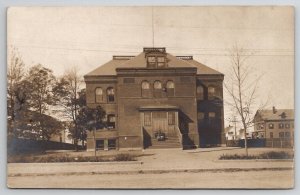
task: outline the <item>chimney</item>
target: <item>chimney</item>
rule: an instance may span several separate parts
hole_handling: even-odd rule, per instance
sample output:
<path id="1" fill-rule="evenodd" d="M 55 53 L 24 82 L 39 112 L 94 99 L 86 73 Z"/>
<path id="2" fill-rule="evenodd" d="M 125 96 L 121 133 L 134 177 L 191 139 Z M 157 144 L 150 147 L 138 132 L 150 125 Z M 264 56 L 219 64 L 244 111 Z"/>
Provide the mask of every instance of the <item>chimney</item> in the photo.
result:
<path id="1" fill-rule="evenodd" d="M 273 107 L 273 113 L 274 115 L 277 111 L 274 105 Z"/>

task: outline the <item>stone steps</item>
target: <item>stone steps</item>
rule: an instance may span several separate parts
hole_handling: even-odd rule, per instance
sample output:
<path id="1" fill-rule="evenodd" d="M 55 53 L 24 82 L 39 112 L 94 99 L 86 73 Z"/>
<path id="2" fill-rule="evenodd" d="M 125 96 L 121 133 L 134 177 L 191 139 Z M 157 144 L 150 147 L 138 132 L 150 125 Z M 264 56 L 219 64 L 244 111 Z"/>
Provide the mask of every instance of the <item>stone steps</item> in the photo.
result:
<path id="1" fill-rule="evenodd" d="M 151 139 L 152 145 L 147 148 L 152 149 L 169 148 L 180 148 L 182 147 L 177 137 L 170 137 L 168 138 L 167 139 L 163 141 L 159 141 L 155 139 Z"/>

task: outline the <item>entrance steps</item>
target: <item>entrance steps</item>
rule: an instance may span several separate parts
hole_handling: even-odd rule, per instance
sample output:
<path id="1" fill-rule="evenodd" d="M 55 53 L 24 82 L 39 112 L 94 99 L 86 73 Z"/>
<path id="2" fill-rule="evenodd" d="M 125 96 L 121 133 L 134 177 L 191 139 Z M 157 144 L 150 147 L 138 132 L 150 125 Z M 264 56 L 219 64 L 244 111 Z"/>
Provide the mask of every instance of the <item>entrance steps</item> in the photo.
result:
<path id="1" fill-rule="evenodd" d="M 158 141 L 157 139 L 153 138 L 151 139 L 151 143 L 152 145 L 146 148 L 150 149 L 154 149 L 169 148 L 182 148 L 182 147 L 177 137 L 169 137 L 167 138 L 163 141 Z"/>

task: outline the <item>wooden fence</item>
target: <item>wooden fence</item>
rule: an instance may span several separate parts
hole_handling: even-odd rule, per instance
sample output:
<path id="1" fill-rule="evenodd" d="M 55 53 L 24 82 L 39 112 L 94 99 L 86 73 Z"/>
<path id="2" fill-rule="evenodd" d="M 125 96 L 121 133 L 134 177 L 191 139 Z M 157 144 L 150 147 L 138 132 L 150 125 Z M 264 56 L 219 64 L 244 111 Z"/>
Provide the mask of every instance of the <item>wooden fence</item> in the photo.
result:
<path id="1" fill-rule="evenodd" d="M 264 147 L 281 148 L 290 148 L 294 147 L 294 140 L 292 139 L 282 138 L 275 138 L 273 139 L 247 139 L 247 146 L 250 147 Z M 226 140 L 226 146 L 229 147 L 244 147 L 245 143 L 244 139 L 240 140 Z"/>

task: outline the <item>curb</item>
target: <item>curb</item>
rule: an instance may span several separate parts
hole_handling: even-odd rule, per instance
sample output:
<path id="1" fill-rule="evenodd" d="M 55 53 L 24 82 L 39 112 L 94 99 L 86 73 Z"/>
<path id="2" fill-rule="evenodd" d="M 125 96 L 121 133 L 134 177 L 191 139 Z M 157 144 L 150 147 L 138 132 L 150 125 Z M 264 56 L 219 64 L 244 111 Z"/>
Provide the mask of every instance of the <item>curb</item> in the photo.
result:
<path id="1" fill-rule="evenodd" d="M 109 161 L 105 162 L 63 162 L 56 162 L 38 163 L 30 163 L 32 162 L 26 163 L 8 163 L 8 164 L 13 166 L 24 165 L 43 165 L 47 164 L 47 166 L 51 165 L 56 166 L 58 164 L 63 166 L 74 165 L 78 165 L 80 163 L 80 165 L 115 165 L 132 164 L 143 164 L 143 161 L 114 161 L 108 162 Z"/>
<path id="2" fill-rule="evenodd" d="M 144 170 L 124 171 L 112 171 L 92 172 L 80 172 L 50 173 L 25 173 L 21 174 L 21 173 L 12 174 L 8 174 L 8 177 L 17 177 L 36 176 L 61 176 L 82 175 L 103 175 L 110 174 L 108 175 L 115 174 L 154 174 L 175 173 L 202 173 L 209 172 L 213 173 L 224 172 L 239 172 L 260 171 L 278 171 L 295 170 L 291 167 L 278 167 L 274 168 L 235 168 L 215 169 L 185 169 L 165 170 Z"/>

